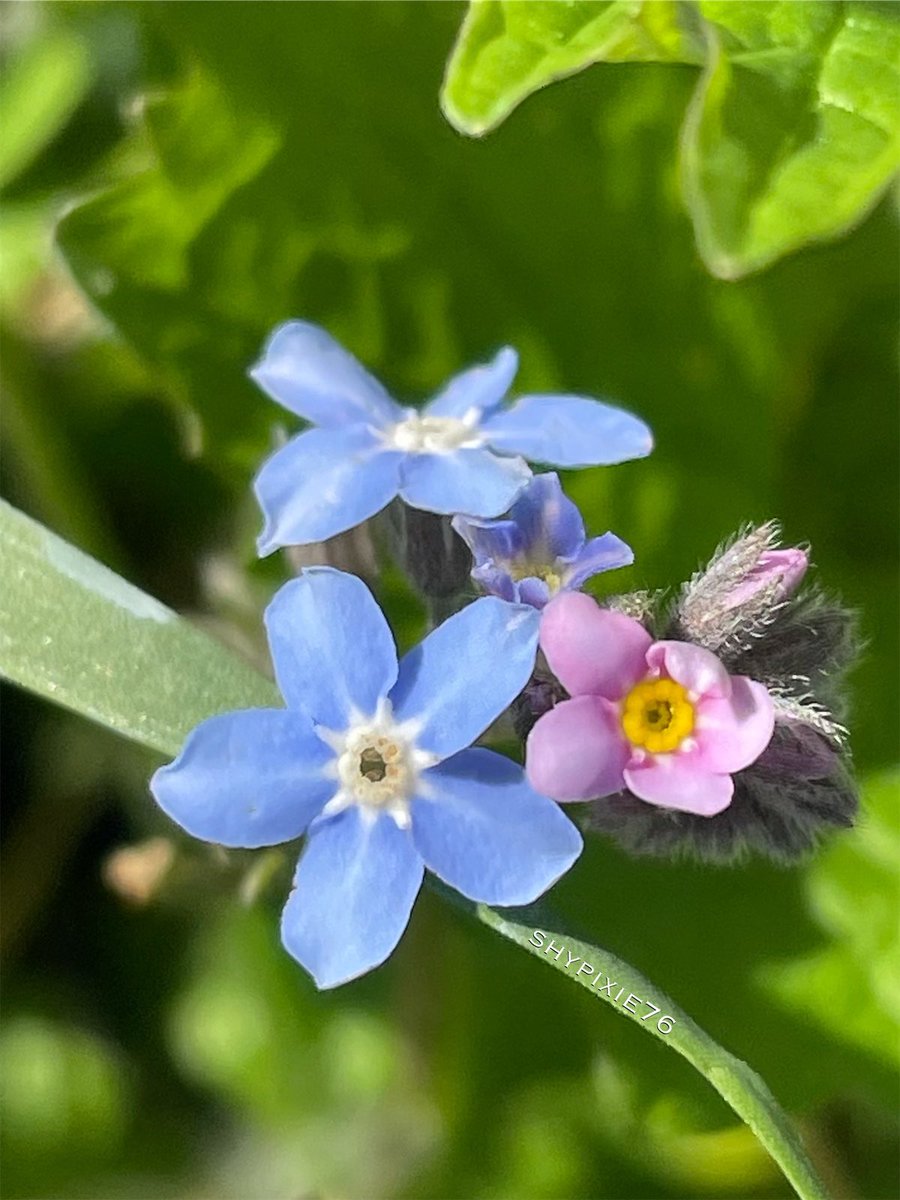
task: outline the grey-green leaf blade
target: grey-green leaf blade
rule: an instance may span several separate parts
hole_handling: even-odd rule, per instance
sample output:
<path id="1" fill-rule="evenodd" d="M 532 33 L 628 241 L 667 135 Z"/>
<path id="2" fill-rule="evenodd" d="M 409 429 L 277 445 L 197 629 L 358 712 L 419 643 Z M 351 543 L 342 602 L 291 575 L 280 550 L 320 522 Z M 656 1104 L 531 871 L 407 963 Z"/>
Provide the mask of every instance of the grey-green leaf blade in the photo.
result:
<path id="1" fill-rule="evenodd" d="M 189 729 L 217 711 L 282 704 L 276 687 L 228 649 L 131 584 L 11 506 L 0 501 L 0 552 L 4 585 L 0 606 L 0 675 L 166 755 L 177 753 Z"/>

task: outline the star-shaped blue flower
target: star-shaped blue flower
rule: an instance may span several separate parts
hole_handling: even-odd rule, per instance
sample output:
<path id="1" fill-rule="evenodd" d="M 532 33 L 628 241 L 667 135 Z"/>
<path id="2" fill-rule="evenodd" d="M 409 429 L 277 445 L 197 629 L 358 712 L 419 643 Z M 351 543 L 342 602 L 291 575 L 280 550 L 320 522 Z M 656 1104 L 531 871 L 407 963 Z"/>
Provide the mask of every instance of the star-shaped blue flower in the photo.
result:
<path id="1" fill-rule="evenodd" d="M 653 440 L 645 423 L 621 409 L 591 399 L 566 395 L 529 395 L 507 408 L 501 406 L 517 370 L 517 354 L 510 348 L 501 349 L 491 363 L 459 373 L 422 411 L 399 406 L 370 374 L 322 328 L 299 320 L 278 327 L 250 375 L 271 398 L 314 425 L 279 449 L 263 464 L 253 485 L 266 521 L 257 545 L 262 556 L 281 546 L 322 541 L 356 525 L 381 510 L 398 494 L 412 507 L 443 514 L 465 513 L 482 519 L 505 513 L 532 475 L 524 459 L 561 467 L 608 465 L 647 455 Z"/>
<path id="2" fill-rule="evenodd" d="M 467 543 L 475 559 L 472 576 L 486 591 L 507 601 L 519 602 L 541 608 L 559 591 L 578 590 L 592 575 L 631 564 L 634 557 L 631 548 L 612 532 L 587 540 L 583 521 L 577 507 L 564 493 L 555 472 L 536 475 L 518 497 L 506 518 L 495 520 L 478 520 L 457 515 L 452 521 L 453 527 Z"/>
<path id="3" fill-rule="evenodd" d="M 176 760 L 156 772 L 150 786 L 159 805 L 192 836 L 227 846 L 255 848 L 308 836 L 282 920 L 282 943 L 323 988 L 339 985 L 384 962 L 403 934 L 426 867 L 470 899 L 503 906 L 533 901 L 570 867 L 582 849 L 581 834 L 555 803 L 533 791 L 517 763 L 484 748 L 468 748 L 525 686 L 535 662 L 539 617 L 533 609 L 483 597 L 447 620 L 399 662 L 389 626 L 367 587 L 354 576 L 325 567 L 308 569 L 279 590 L 264 615 L 278 682 L 286 709 L 253 709 L 214 716 L 193 730 Z"/>

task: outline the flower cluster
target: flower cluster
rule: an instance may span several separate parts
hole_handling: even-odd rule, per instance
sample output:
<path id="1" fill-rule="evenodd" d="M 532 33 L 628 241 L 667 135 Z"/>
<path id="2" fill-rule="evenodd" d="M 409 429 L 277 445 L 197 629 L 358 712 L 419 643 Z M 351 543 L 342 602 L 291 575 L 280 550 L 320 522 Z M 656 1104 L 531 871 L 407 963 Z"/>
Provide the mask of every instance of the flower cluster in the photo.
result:
<path id="1" fill-rule="evenodd" d="M 643 421 L 613 406 L 576 395 L 531 395 L 504 405 L 518 362 L 511 348 L 452 379 L 422 410 L 400 406 L 325 330 L 294 321 L 276 330 L 252 376 L 271 397 L 311 424 L 264 462 L 254 485 L 265 519 L 259 552 L 300 545 L 318 563 L 316 545 L 389 508 L 399 563 L 447 617 L 399 661 L 389 625 L 368 587 L 353 574 L 314 564 L 281 587 L 265 611 L 265 625 L 283 707 L 218 714 L 193 729 L 177 759 L 157 771 L 150 785 L 159 806 L 191 835 L 227 847 L 267 847 L 306 837 L 282 920 L 282 943 L 322 988 L 336 986 L 382 963 L 400 939 L 427 870 L 474 902 L 526 905 L 546 891 L 579 857 L 583 838 L 562 804 L 582 800 L 586 827 L 608 833 L 634 851 L 729 859 L 749 847 L 786 859 L 810 847 L 824 827 L 851 823 L 855 803 L 838 711 L 840 677 L 854 649 L 848 617 L 815 593 L 796 593 L 809 561 L 805 550 L 780 548 L 774 526 L 748 531 L 683 588 L 673 607 L 643 592 L 600 603 L 580 590 L 592 576 L 633 563 L 632 549 L 611 532 L 591 538 L 555 472 L 533 475 L 526 460 L 567 468 L 616 463 L 648 454 L 653 441 Z M 525 767 L 475 742 L 506 714 L 526 740 Z"/>
<path id="2" fill-rule="evenodd" d="M 533 785 L 561 801 L 587 800 L 586 828 L 610 835 L 632 853 L 692 857 L 709 862 L 731 862 L 753 851 L 786 863 L 812 850 L 826 831 L 853 824 L 859 802 L 848 764 L 841 683 L 858 650 L 853 616 L 815 590 L 797 591 L 809 564 L 805 549 L 778 547 L 778 528 L 771 522 L 740 535 L 684 586 L 672 604 L 663 594 L 622 596 L 604 610 L 585 595 L 559 596 L 546 609 L 539 639 L 557 687 L 548 692 L 546 680 L 525 690 L 530 710 L 527 767 Z"/>

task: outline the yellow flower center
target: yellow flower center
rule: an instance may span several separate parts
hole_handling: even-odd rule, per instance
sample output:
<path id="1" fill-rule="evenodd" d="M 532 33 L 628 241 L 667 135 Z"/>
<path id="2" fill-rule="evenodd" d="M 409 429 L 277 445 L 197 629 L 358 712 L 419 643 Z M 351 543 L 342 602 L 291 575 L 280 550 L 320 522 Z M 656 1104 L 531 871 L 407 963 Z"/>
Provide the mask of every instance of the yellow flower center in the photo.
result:
<path id="1" fill-rule="evenodd" d="M 684 687 L 672 679 L 657 679 L 643 682 L 635 686 L 625 698 L 621 716 L 622 728 L 631 743 L 652 753 L 666 753 L 676 750 L 693 730 L 695 722 L 694 708 Z"/>
<path id="2" fill-rule="evenodd" d="M 513 563 L 509 569 L 511 578 L 515 581 L 520 581 L 527 578 L 537 578 L 543 580 L 547 585 L 552 595 L 558 592 L 562 585 L 563 580 L 560 572 L 551 565 L 529 562 Z"/>

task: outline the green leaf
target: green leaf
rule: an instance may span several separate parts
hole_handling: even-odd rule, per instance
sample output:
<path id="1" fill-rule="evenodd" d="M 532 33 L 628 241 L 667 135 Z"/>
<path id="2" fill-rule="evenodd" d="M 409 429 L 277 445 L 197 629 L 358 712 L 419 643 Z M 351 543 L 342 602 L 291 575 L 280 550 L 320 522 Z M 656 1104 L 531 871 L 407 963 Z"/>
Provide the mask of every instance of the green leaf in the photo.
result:
<path id="1" fill-rule="evenodd" d="M 0 83 L 0 128 L 4 132 L 0 144 L 0 187 L 7 185 L 19 175 L 60 130 L 85 94 L 91 81 L 91 71 L 87 48 L 77 36 L 67 31 L 59 30 L 41 40 L 35 41 L 5 70 Z"/>
<path id="2" fill-rule="evenodd" d="M 177 752 L 188 730 L 205 717 L 231 708 L 278 703 L 274 686 L 168 609 L 4 502 L 0 508 L 0 535 L 7 586 L 0 611 L 0 670 L 6 677 L 168 755 Z M 566 972 L 566 960 L 546 955 L 547 946 L 536 947 L 532 935 L 535 927 L 567 947 L 569 960 L 573 955 L 612 975 L 622 991 L 608 1002 L 616 1004 L 624 993 L 630 1008 L 620 1010 L 677 1050 L 708 1079 L 772 1154 L 801 1197 L 811 1200 L 825 1196 L 792 1128 L 762 1080 L 747 1065 L 720 1048 L 686 1014 L 634 969 L 608 952 L 572 937 L 538 909 L 518 911 L 518 919 L 478 905 L 475 913 L 484 924 Z M 657 1009 L 650 1024 L 644 1023 L 644 1005 L 635 1005 L 632 994 Z M 591 978 L 573 969 L 567 974 L 584 986 L 591 986 Z"/>
<path id="3" fill-rule="evenodd" d="M 438 883 L 434 889 L 474 914 L 481 922 L 567 976 L 681 1054 L 704 1076 L 755 1134 L 802 1198 L 826 1197 L 825 1189 L 808 1159 L 798 1135 L 761 1077 L 749 1066 L 716 1043 L 680 1007 L 637 970 L 606 949 L 572 935 L 543 904 L 501 913 L 488 907 L 463 901 Z"/>
<path id="4" fill-rule="evenodd" d="M 575 3 L 560 3 L 556 0 L 472 0 L 447 68 L 441 99 L 446 118 L 463 133 L 478 136 L 499 125 L 520 102 L 537 89 L 597 62 L 704 62 L 704 42 L 699 33 L 699 22 L 690 5 L 680 0 L 586 0 Z"/>
<path id="5" fill-rule="evenodd" d="M 218 643 L 143 592 L 5 502 L 0 502 L 0 551 L 2 555 L 4 585 L 0 609 L 0 675 L 166 755 L 177 754 L 188 731 L 201 720 L 217 712 L 256 705 L 281 705 L 276 687 Z"/>
<path id="6" fill-rule="evenodd" d="M 205 385 L 196 388 L 209 429 L 215 435 L 239 422 L 247 411 L 222 401 L 238 388 L 243 401 L 253 392 L 242 375 L 259 350 L 260 335 L 254 330 L 251 336 L 234 318 L 235 298 L 243 292 L 246 266 L 239 256 L 252 248 L 253 233 L 243 224 L 230 225 L 235 251 L 216 244 L 216 270 L 224 278 L 220 288 L 204 287 L 198 311 L 186 308 L 183 297 L 193 276 L 195 245 L 236 192 L 259 174 L 278 148 L 279 135 L 267 121 L 237 105 L 203 72 L 195 68 L 176 88 L 147 102 L 129 161 L 137 160 L 142 168 L 74 208 L 58 225 L 57 238 L 79 283 L 146 355 L 175 399 L 192 394 L 195 381 L 202 375 Z M 243 359 L 242 371 L 233 374 L 221 361 L 236 354 Z"/>
<path id="7" fill-rule="evenodd" d="M 459 131 L 478 136 L 497 126 L 529 93 L 597 62 L 674 62 L 706 65 L 687 115 L 681 142 L 683 191 L 693 218 L 698 247 L 709 269 L 720 278 L 737 279 L 808 243 L 835 236 L 852 226 L 876 203 L 900 165 L 900 15 L 895 5 L 834 0 L 700 0 L 693 4 L 654 0 L 614 0 L 567 4 L 512 0 L 473 0 L 448 65 L 442 97 L 444 112 Z"/>
<path id="8" fill-rule="evenodd" d="M 801 1012 L 838 1039 L 860 1047 L 894 1067 L 900 1063 L 900 1046 L 896 1035 L 900 1017 L 900 968 L 896 955 L 897 878 L 900 871 L 900 827 L 897 810 L 900 774 L 892 771 L 871 779 L 863 789 L 864 819 L 852 833 L 831 846 L 811 867 L 808 885 L 812 911 L 835 940 L 824 949 L 796 961 L 766 966 L 760 972 L 761 982 L 789 1009 Z"/>
<path id="9" fill-rule="evenodd" d="M 894 7 L 860 3 L 797 3 L 792 0 L 764 4 L 702 0 L 700 9 L 710 25 L 710 55 L 705 73 L 689 110 L 683 141 L 683 182 L 701 254 L 717 276 L 734 280 L 805 244 L 836 235 L 854 224 L 874 205 L 900 164 L 900 15 Z"/>

